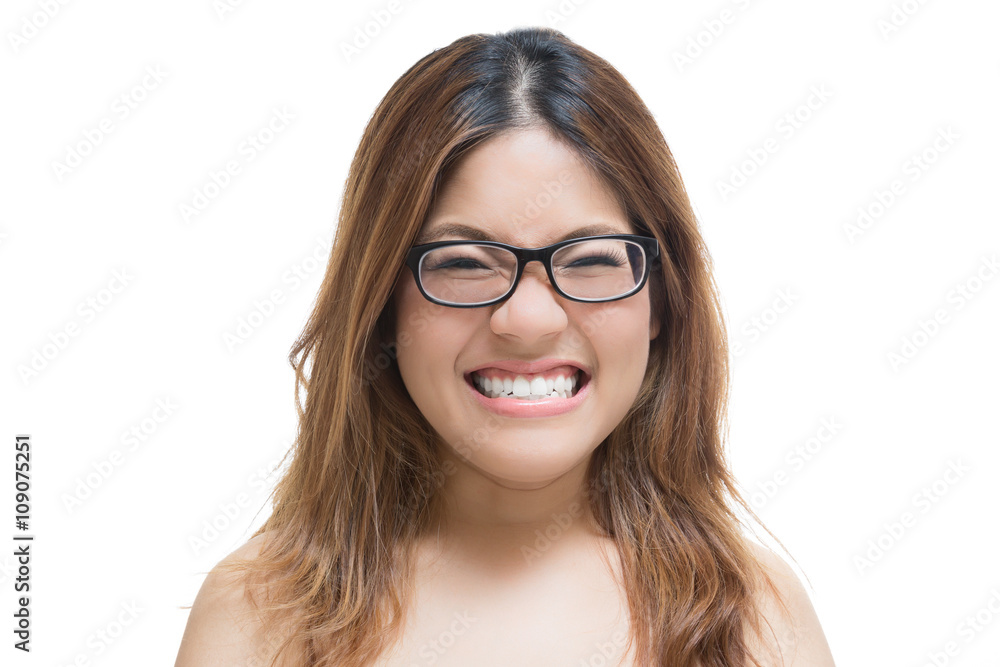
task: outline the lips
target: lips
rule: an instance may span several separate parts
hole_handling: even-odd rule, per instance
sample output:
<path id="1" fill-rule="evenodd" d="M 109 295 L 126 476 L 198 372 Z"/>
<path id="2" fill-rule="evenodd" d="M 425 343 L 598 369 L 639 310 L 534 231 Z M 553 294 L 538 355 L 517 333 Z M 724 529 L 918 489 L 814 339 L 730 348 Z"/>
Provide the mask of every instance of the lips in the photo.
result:
<path id="1" fill-rule="evenodd" d="M 477 365 L 464 373 L 464 379 L 474 400 L 486 409 L 502 416 L 514 418 L 553 417 L 573 411 L 585 401 L 590 392 L 591 371 L 585 364 L 571 359 L 547 358 L 530 362 L 511 359 L 499 360 Z M 537 396 L 533 398 L 523 398 L 524 380 L 539 382 L 538 378 L 545 377 L 547 386 L 550 375 L 554 381 L 560 375 L 565 379 L 573 376 L 575 383 L 571 393 L 557 390 L 549 396 Z M 518 397 L 501 395 L 494 398 L 484 393 L 479 378 L 511 380 L 511 389 L 518 392 Z M 516 379 L 521 385 L 519 389 L 514 389 Z M 529 395 L 534 395 L 535 391 L 529 391 Z M 517 380 L 518 375 L 523 379 Z"/>
<path id="2" fill-rule="evenodd" d="M 465 376 L 467 386 L 471 398 L 485 409 L 503 417 L 520 419 L 547 418 L 568 414 L 579 409 L 588 398 L 591 392 L 589 377 L 585 375 L 582 382 L 570 397 L 552 396 L 526 400 L 521 398 L 499 396 L 494 399 L 485 395 L 474 385 L 475 373 L 469 372 Z M 576 373 L 583 376 L 583 368 Z M 482 368 L 492 368 L 496 366 L 485 366 Z"/>
<path id="3" fill-rule="evenodd" d="M 544 359 L 539 361 L 527 362 L 515 360 L 502 360 L 483 365 L 465 374 L 466 382 L 477 391 L 490 398 L 494 397 L 486 389 L 491 379 L 495 387 L 498 381 L 503 381 L 507 395 L 515 390 L 517 396 L 524 396 L 528 394 L 558 395 L 552 392 L 554 388 L 562 398 L 569 398 L 589 381 L 589 374 L 582 364 L 564 359 Z M 565 383 L 566 394 L 562 394 Z"/>
<path id="4" fill-rule="evenodd" d="M 587 381 L 583 370 L 571 365 L 563 365 L 546 372 L 532 375 L 516 374 L 491 368 L 471 372 L 465 376 L 466 382 L 487 398 L 515 397 L 523 398 L 534 394 L 535 400 L 545 397 L 553 397 L 570 398 L 580 391 Z M 499 383 L 500 389 L 496 389 Z"/>

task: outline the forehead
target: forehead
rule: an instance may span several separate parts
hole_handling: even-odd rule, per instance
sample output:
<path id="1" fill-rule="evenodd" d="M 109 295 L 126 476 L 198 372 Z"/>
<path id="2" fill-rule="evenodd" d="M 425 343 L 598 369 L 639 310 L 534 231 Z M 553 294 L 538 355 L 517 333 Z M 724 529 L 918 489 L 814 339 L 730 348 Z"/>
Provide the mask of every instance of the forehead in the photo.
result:
<path id="1" fill-rule="evenodd" d="M 472 150 L 456 164 L 442 184 L 431 210 L 417 240 L 417 244 L 450 238 L 467 238 L 473 240 L 494 240 L 531 247 L 575 237 L 601 234 L 632 233 L 626 214 L 613 191 L 572 148 L 542 128 L 512 132 L 495 137 Z"/>
<path id="2" fill-rule="evenodd" d="M 518 234 L 519 230 L 514 225 L 498 231 L 488 226 L 481 228 L 463 224 L 447 222 L 424 228 L 414 245 L 440 240 L 455 239 L 465 239 L 481 241 L 498 241 L 516 244 L 524 242 L 520 239 L 524 237 L 532 238 L 532 233 Z M 633 233 L 632 229 L 620 224 L 615 225 L 602 223 L 574 227 L 571 225 L 566 227 L 566 233 L 542 234 L 545 230 L 535 227 L 531 231 L 538 240 L 534 245 L 539 245 L 588 236 L 611 234 Z"/>

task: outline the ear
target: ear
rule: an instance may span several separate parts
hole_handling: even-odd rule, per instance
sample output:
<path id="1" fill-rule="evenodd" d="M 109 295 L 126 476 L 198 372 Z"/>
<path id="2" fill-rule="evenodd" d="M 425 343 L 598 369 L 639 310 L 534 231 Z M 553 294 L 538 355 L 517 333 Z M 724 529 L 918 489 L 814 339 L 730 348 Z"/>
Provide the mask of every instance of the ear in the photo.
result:
<path id="1" fill-rule="evenodd" d="M 654 340 L 659 334 L 660 330 L 660 319 L 656 316 L 655 312 L 651 312 L 650 323 L 650 341 Z"/>

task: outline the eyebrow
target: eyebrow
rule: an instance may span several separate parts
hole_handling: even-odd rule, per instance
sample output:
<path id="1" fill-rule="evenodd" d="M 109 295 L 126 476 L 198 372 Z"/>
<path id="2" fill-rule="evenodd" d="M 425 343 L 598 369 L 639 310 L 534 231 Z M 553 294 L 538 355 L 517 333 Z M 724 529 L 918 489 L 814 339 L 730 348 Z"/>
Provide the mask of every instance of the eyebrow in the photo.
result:
<path id="1" fill-rule="evenodd" d="M 432 242 L 446 236 L 456 236 L 471 240 L 484 241 L 498 241 L 480 229 L 457 223 L 444 223 L 429 231 L 425 231 L 419 235 L 413 245 L 420 245 Z M 627 234 L 632 232 L 622 230 L 607 224 L 593 224 L 576 229 L 554 242 L 589 236 L 607 234 Z"/>

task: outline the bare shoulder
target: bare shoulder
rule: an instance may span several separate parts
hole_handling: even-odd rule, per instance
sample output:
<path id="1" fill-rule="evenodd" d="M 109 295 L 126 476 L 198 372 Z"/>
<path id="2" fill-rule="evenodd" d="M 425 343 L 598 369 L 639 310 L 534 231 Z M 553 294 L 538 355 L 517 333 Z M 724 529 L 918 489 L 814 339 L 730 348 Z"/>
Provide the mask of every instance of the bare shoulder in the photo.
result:
<path id="1" fill-rule="evenodd" d="M 227 666 L 254 667 L 269 667 L 274 654 L 261 646 L 256 633 L 261 628 L 261 624 L 246 594 L 241 574 L 227 571 L 222 567 L 236 560 L 255 558 L 269 535 L 265 533 L 254 537 L 226 557 L 209 572 L 193 603 L 174 667 L 223 667 Z"/>
<path id="2" fill-rule="evenodd" d="M 758 640 L 751 643 L 756 654 L 762 648 L 767 650 L 759 657 L 766 659 L 776 659 L 775 666 L 790 667 L 834 667 L 832 654 L 814 607 L 804 586 L 789 564 L 772 551 L 751 541 L 750 548 L 767 570 L 787 607 L 788 614 L 769 591 L 761 591 L 763 618 L 770 624 L 771 632 L 765 624 L 763 630 L 765 634 L 763 647 Z"/>

